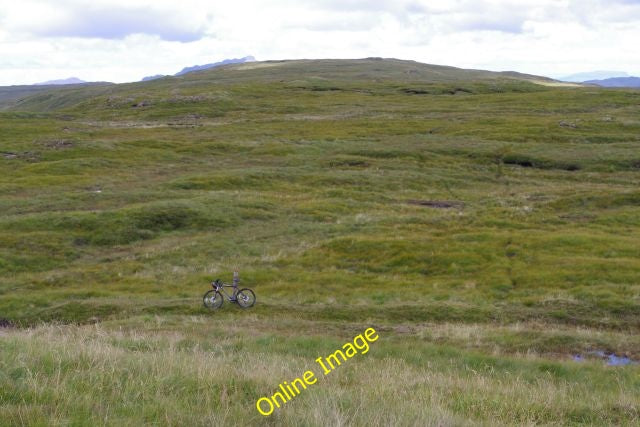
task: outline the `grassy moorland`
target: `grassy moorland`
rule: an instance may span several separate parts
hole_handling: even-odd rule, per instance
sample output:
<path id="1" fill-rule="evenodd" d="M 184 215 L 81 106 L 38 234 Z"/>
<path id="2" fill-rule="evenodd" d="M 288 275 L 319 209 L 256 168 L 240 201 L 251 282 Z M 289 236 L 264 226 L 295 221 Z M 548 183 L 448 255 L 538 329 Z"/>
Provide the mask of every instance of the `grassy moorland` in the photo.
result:
<path id="1" fill-rule="evenodd" d="M 640 358 L 640 91 L 557 86 L 536 76 L 470 71 L 401 61 L 372 59 L 355 61 L 301 61 L 242 64 L 143 83 L 62 88 L 0 102 L 0 222 L 0 324 L 0 425 L 430 425 L 637 424 L 640 420 L 640 368 L 636 365 L 613 367 L 593 356 L 577 363 L 572 357 L 598 350 Z M 313 366 L 315 358 L 329 354 L 369 326 L 381 334 L 366 355 L 359 355 L 267 418 L 256 412 L 255 401 Z M 258 304 L 247 312 L 227 303 L 217 313 L 205 312 L 200 299 L 212 278 L 229 279 L 234 268 L 257 294 Z"/>

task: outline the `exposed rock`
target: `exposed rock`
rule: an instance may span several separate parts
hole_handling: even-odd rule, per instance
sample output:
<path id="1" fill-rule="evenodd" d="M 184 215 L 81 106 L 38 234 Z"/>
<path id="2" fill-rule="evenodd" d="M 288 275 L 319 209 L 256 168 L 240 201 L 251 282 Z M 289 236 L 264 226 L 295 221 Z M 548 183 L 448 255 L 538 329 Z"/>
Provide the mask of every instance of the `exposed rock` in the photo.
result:
<path id="1" fill-rule="evenodd" d="M 70 141 L 62 139 L 56 139 L 58 140 L 53 140 L 45 141 L 43 142 L 45 146 L 56 149 L 59 149 L 70 148 L 74 146 L 74 143 Z"/>
<path id="2" fill-rule="evenodd" d="M 570 122 L 563 120 L 559 122 L 559 126 L 563 127 L 572 128 L 576 128 L 578 127 L 576 123 L 574 122 Z"/>

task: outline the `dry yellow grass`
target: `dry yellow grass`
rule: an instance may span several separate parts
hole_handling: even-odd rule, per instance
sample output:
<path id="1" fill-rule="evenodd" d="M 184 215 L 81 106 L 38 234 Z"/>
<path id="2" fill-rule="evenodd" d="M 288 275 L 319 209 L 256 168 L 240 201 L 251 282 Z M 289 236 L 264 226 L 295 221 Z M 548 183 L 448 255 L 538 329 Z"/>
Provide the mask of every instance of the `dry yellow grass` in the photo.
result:
<path id="1" fill-rule="evenodd" d="M 3 391 L 0 418 L 1 424 L 46 425 L 251 425 L 322 426 L 455 425 L 480 424 L 503 425 L 564 425 L 577 422 L 600 424 L 618 423 L 631 425 L 638 420 L 638 393 L 633 388 L 632 367 L 614 372 L 599 363 L 549 362 L 534 356 L 493 359 L 464 350 L 426 351 L 424 337 L 399 350 L 396 334 L 390 330 L 380 332 L 380 341 L 371 346 L 370 353 L 340 367 L 269 417 L 262 416 L 255 410 L 255 400 L 275 389 L 280 382 L 314 366 L 314 353 L 334 347 L 334 341 L 322 334 L 323 325 L 306 322 L 301 329 L 316 330 L 305 339 L 284 340 L 253 327 L 262 322 L 257 316 L 222 325 L 202 316 L 145 317 L 128 327 L 122 322 L 103 325 L 71 326 L 42 326 L 30 329 L 5 331 L 0 340 Z M 440 325 L 417 330 L 417 338 L 430 331 L 431 336 L 470 340 L 496 332 L 479 325 Z M 594 383 L 580 380 L 580 366 L 589 371 Z"/>

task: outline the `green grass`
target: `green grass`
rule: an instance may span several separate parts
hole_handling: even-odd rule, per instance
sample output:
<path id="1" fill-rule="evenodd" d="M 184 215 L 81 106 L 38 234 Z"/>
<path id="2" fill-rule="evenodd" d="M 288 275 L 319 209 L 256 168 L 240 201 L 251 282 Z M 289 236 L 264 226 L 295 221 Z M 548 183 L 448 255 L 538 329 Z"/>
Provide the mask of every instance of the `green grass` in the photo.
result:
<path id="1" fill-rule="evenodd" d="M 608 368 L 601 359 L 574 363 L 571 356 L 599 349 L 640 359 L 640 150 L 637 91 L 538 85 L 534 76 L 477 72 L 398 61 L 373 59 L 354 61 L 291 61 L 240 65 L 137 84 L 58 89 L 4 102 L 0 126 L 0 319 L 17 327 L 0 330 L 0 424 L 120 424 L 429 425 L 636 424 L 640 418 L 640 371 L 637 365 Z M 256 413 L 255 401 L 371 325 L 381 336 L 367 355 L 357 357 L 267 419 Z M 246 313 L 226 303 L 218 313 L 205 313 L 200 298 L 213 278 L 229 280 L 234 269 L 257 294 L 258 305 Z"/>

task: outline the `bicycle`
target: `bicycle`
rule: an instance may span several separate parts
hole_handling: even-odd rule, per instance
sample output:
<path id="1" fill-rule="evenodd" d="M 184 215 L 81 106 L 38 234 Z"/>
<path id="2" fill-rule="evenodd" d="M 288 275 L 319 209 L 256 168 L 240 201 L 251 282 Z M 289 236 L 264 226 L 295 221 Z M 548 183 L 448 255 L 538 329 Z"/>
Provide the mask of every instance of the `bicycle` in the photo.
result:
<path id="1" fill-rule="evenodd" d="M 226 296 L 229 302 L 237 303 L 242 308 L 250 308 L 255 304 L 256 300 L 255 294 L 252 289 L 246 288 L 238 289 L 239 278 L 236 272 L 234 272 L 233 284 L 227 284 L 218 279 L 211 282 L 212 289 L 206 292 L 203 297 L 203 303 L 206 309 L 214 310 L 220 308 L 223 304 L 224 300 L 224 296 Z M 233 290 L 232 294 L 230 295 L 224 290 L 225 286 L 227 288 L 231 287 Z"/>

